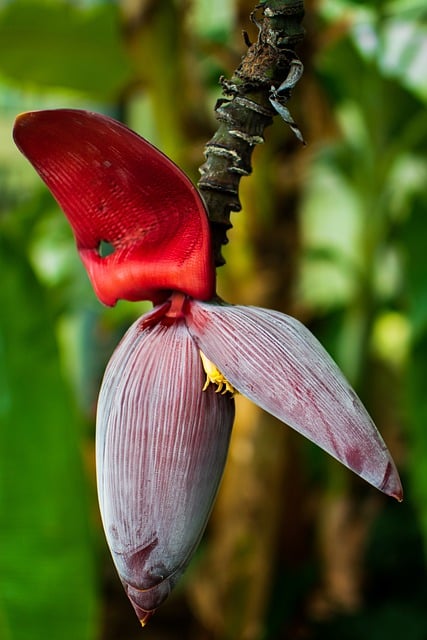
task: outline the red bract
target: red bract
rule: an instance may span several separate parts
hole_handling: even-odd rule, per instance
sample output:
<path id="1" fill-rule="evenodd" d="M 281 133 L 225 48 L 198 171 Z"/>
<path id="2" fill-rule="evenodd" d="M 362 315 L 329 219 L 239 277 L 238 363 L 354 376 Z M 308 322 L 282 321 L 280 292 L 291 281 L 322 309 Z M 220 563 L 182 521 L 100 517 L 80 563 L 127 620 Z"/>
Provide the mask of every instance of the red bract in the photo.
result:
<path id="1" fill-rule="evenodd" d="M 214 362 L 235 389 L 315 443 L 367 481 L 389 495 L 401 500 L 402 491 L 397 471 L 383 440 L 360 400 L 335 363 L 319 342 L 305 326 L 294 318 L 278 312 L 257 307 L 202 303 L 192 302 L 188 322 L 192 334 L 203 353 Z"/>
<path id="2" fill-rule="evenodd" d="M 137 300 L 146 299 L 158 301 L 166 297 L 174 289 L 203 300 L 209 299 L 214 294 L 214 272 L 206 211 L 198 192 L 182 171 L 149 143 L 123 125 L 108 117 L 90 112 L 67 109 L 24 113 L 17 118 L 13 136 L 18 147 L 34 166 L 66 214 L 75 235 L 78 250 L 99 300 L 108 305 L 114 305 L 118 299 Z M 102 257 L 102 243 L 108 243 L 113 250 L 111 254 Z"/>
<path id="3" fill-rule="evenodd" d="M 169 593 L 184 570 L 204 530 L 223 471 L 234 414 L 233 391 L 237 390 L 314 442 L 380 490 L 400 500 L 403 492 L 395 465 L 382 438 L 353 389 L 315 337 L 298 320 L 274 311 L 225 304 L 214 297 L 214 276 L 209 245 L 209 230 L 202 201 L 188 179 L 163 155 L 120 124 L 97 114 L 72 111 L 51 111 L 20 116 L 14 138 L 61 203 L 76 235 L 78 247 L 99 298 L 111 305 L 119 296 L 131 299 L 147 298 L 161 302 L 132 326 L 111 358 L 101 387 L 97 419 L 97 469 L 99 498 L 104 528 L 116 567 L 140 621 L 144 624 Z M 107 239 L 114 247 L 113 255 L 103 258 L 99 255 L 99 243 Z"/>

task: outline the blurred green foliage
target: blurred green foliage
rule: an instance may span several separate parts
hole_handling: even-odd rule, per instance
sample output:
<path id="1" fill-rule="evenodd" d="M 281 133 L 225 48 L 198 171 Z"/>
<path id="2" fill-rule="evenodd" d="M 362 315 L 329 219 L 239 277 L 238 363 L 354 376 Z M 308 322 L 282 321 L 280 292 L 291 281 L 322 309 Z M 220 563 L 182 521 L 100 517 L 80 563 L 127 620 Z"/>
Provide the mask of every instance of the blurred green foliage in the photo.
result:
<path id="1" fill-rule="evenodd" d="M 100 100 L 116 99 L 120 91 L 131 76 L 130 62 L 124 51 L 119 31 L 118 10 L 117 5 L 108 3 L 90 5 L 84 10 L 69 2 L 43 2 L 30 0 L 6 3 L 0 14 L 0 39 L 1 75 L 21 87 L 45 88 L 60 87 L 83 93 L 87 98 L 92 96 Z"/>
<path id="2" fill-rule="evenodd" d="M 2 309 L 0 313 L 0 636 L 1 640 L 92 639 L 116 637 L 112 628 L 138 638 L 137 623 L 126 626 L 122 619 L 133 616 L 112 579 L 97 515 L 92 449 L 95 398 L 102 370 L 121 332 L 143 306 L 122 304 L 108 311 L 96 303 L 74 249 L 71 233 L 52 199 L 10 142 L 14 115 L 25 109 L 69 106 L 102 110 L 123 119 L 180 162 L 195 179 L 203 148 L 214 129 L 213 109 L 220 73 L 231 74 L 242 51 L 239 29 L 253 27 L 235 22 L 251 3 L 216 0 L 215 8 L 205 0 L 148 2 L 74 2 L 63 0 L 0 1 L 0 264 L 2 279 Z M 427 542 L 427 147 L 427 13 L 422 1 L 411 0 L 377 1 L 326 0 L 322 3 L 308 2 L 307 37 L 315 42 L 307 51 L 307 78 L 322 96 L 324 122 L 317 98 L 297 108 L 299 88 L 290 107 L 303 129 L 312 132 L 311 123 L 318 120 L 300 181 L 299 225 L 302 233 L 294 302 L 362 395 L 397 459 L 405 484 L 407 505 L 398 508 L 392 504 L 379 508 L 363 551 L 365 579 L 362 590 L 366 600 L 353 611 L 335 610 L 322 617 L 305 608 L 321 577 L 323 559 L 308 556 L 297 564 L 277 557 L 266 619 L 255 640 L 282 638 L 361 638 L 422 640 L 427 637 L 427 583 L 425 553 Z M 220 286 L 244 290 L 248 276 L 258 283 L 244 211 L 261 202 L 254 215 L 269 217 L 270 184 L 258 198 L 246 203 L 237 224 L 228 266 L 220 275 Z M 307 446 L 300 459 L 307 485 L 315 484 L 323 499 L 358 492 L 321 453 Z M 275 155 L 260 155 L 254 170 L 267 179 L 272 166 L 279 166 L 290 135 L 281 123 L 281 136 L 274 140 Z"/>
<path id="3" fill-rule="evenodd" d="M 61 370 L 61 361 L 55 334 L 55 321 L 43 288 L 36 278 L 26 256 L 24 243 L 17 245 L 5 236 L 0 236 L 0 265 L 2 276 L 3 311 L 0 317 L 1 361 L 0 431 L 1 471 L 0 496 L 0 585 L 0 636 L 6 640 L 41 638 L 52 632 L 52 637 L 89 639 L 94 637 L 96 604 L 94 586 L 95 582 L 93 553 L 91 549 L 88 516 L 89 501 L 83 478 L 80 446 L 81 428 L 69 390 Z"/>

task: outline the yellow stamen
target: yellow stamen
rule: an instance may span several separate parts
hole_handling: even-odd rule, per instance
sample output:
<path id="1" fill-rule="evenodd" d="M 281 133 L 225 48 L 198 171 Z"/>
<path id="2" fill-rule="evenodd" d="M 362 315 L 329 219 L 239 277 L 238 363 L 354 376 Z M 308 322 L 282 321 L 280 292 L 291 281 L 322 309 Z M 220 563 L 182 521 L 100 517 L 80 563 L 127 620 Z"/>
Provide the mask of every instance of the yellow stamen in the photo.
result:
<path id="1" fill-rule="evenodd" d="M 211 361 L 204 355 L 202 351 L 199 351 L 201 358 L 203 367 L 206 374 L 206 380 L 204 385 L 202 391 L 205 391 L 208 387 L 210 383 L 217 385 L 216 393 L 220 393 L 223 395 L 228 392 L 232 394 L 238 393 L 225 377 Z"/>

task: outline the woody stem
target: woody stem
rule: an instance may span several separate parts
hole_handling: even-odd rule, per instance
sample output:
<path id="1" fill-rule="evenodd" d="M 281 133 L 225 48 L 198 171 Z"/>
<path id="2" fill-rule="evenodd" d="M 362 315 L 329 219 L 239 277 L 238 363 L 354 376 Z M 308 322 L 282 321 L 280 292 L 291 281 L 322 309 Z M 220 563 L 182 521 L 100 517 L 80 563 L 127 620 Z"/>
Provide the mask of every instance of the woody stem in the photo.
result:
<path id="1" fill-rule="evenodd" d="M 238 190 L 241 177 L 251 173 L 251 157 L 255 145 L 263 141 L 264 129 L 271 124 L 277 110 L 272 103 L 272 90 L 280 91 L 284 81 L 292 76 L 298 58 L 294 50 L 303 38 L 304 32 L 301 24 L 304 14 L 303 0 L 265 0 L 256 6 L 250 17 L 259 29 L 257 42 L 250 45 L 241 63 L 230 79 L 220 78 L 224 97 L 217 102 L 215 109 L 218 128 L 212 139 L 205 145 L 205 162 L 200 169 L 201 175 L 198 186 L 207 206 L 212 232 L 216 267 L 225 263 L 221 251 L 222 245 L 227 243 L 227 231 L 231 228 L 230 213 L 241 209 Z M 295 80 L 287 83 L 279 98 L 284 103 L 289 97 Z M 281 115 L 289 123 L 288 119 L 281 111 Z M 297 127 L 291 128 L 298 133 Z"/>

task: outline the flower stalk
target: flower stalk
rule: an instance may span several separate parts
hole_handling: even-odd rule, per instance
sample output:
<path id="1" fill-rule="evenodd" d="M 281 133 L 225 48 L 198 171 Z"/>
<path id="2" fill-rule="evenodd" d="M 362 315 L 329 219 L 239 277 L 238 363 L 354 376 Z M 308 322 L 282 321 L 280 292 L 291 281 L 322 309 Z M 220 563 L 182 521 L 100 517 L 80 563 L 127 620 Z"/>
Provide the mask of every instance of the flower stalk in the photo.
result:
<path id="1" fill-rule="evenodd" d="M 231 226 L 230 213 L 240 211 L 239 186 L 241 177 L 251 174 L 251 160 L 254 147 L 264 141 L 264 129 L 272 123 L 273 116 L 280 114 L 301 141 L 302 136 L 285 105 L 302 73 L 302 65 L 295 50 L 304 37 L 304 31 L 301 25 L 304 14 L 304 3 L 300 0 L 277 0 L 258 3 L 251 15 L 251 19 L 259 29 L 257 41 L 252 44 L 246 39 L 248 49 L 239 66 L 229 80 L 222 77 L 220 81 L 223 91 L 223 98 L 218 101 L 215 108 L 218 128 L 213 137 L 205 146 L 206 161 L 200 168 L 201 176 L 198 186 L 206 205 L 211 226 L 214 256 L 216 267 L 225 263 L 221 252 L 221 246 L 227 243 L 226 233 Z"/>

